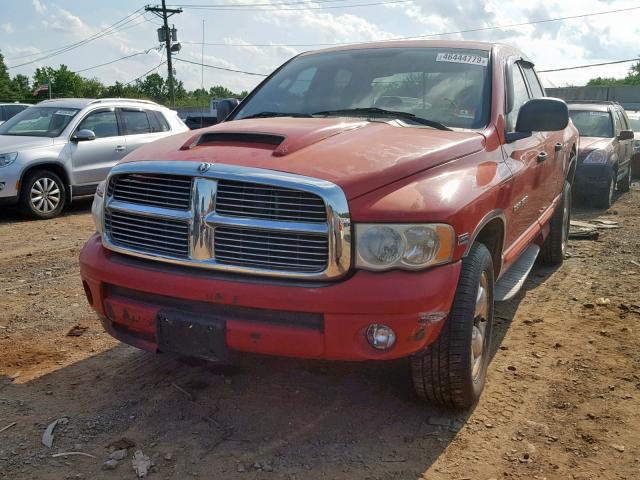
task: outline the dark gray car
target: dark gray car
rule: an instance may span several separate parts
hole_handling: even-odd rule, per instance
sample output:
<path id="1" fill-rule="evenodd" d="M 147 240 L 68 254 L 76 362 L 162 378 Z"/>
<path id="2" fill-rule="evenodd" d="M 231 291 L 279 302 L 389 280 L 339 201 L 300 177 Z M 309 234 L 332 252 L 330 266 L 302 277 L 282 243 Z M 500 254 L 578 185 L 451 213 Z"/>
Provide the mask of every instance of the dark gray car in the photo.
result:
<path id="1" fill-rule="evenodd" d="M 629 191 L 631 180 L 631 162 L 634 146 L 634 137 L 626 112 L 619 104 L 612 102 L 569 102 L 570 116 L 580 133 L 579 155 L 575 178 L 574 191 L 580 196 L 601 208 L 609 208 L 612 203 L 615 189 L 621 192 Z"/>

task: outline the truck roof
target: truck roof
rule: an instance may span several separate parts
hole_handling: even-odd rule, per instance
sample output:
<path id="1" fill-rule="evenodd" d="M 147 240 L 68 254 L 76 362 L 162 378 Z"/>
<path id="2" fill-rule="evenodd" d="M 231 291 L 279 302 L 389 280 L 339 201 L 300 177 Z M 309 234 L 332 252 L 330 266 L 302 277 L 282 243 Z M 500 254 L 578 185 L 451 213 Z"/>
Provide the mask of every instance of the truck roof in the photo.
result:
<path id="1" fill-rule="evenodd" d="M 341 51 L 363 49 L 388 48 L 436 48 L 467 49 L 491 51 L 497 49 L 509 55 L 513 54 L 529 62 L 531 61 L 521 52 L 512 46 L 500 43 L 456 40 L 434 40 L 416 39 L 414 40 L 392 40 L 371 42 L 343 45 L 317 50 L 306 52 L 300 55 L 304 56 L 335 51 Z"/>

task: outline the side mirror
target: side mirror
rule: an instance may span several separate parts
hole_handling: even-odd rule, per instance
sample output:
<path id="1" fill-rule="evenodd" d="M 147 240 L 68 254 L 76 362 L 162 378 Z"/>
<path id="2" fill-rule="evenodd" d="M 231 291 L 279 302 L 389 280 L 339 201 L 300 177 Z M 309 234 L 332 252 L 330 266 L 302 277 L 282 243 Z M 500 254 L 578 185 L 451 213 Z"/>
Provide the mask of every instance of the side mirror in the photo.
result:
<path id="1" fill-rule="evenodd" d="M 71 140 L 74 141 L 78 142 L 83 141 L 88 141 L 95 140 L 96 136 L 94 132 L 91 130 L 87 129 L 83 129 L 78 131 L 72 136 Z"/>
<path id="2" fill-rule="evenodd" d="M 527 133 L 536 131 L 541 132 L 556 131 L 563 130 L 568 125 L 569 119 L 569 114 L 567 104 L 562 100 L 554 98 L 545 97 L 545 98 L 532 99 L 526 102 L 520 109 L 516 124 L 516 132 L 520 132 Z"/>
<path id="3" fill-rule="evenodd" d="M 239 102 L 237 99 L 224 99 L 218 101 L 216 113 L 217 113 L 217 122 L 219 123 L 225 120 L 234 109 L 238 106 Z"/>
<path id="4" fill-rule="evenodd" d="M 634 132 L 631 130 L 623 130 L 618 134 L 618 139 L 622 141 L 635 139 L 634 138 Z"/>

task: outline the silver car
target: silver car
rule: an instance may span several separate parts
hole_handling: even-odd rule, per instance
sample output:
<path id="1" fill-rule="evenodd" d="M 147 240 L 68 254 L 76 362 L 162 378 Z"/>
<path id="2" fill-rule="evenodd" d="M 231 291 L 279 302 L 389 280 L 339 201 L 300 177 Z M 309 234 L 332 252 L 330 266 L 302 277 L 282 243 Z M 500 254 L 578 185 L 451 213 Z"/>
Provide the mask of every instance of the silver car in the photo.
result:
<path id="1" fill-rule="evenodd" d="M 73 198 L 94 193 L 98 184 L 107 177 L 109 170 L 128 153 L 142 145 L 170 135 L 188 130 L 175 111 L 146 100 L 112 99 L 59 99 L 43 101 L 21 112 L 0 126 L 0 205 L 17 204 L 26 215 L 35 218 L 50 218 L 58 215 Z"/>

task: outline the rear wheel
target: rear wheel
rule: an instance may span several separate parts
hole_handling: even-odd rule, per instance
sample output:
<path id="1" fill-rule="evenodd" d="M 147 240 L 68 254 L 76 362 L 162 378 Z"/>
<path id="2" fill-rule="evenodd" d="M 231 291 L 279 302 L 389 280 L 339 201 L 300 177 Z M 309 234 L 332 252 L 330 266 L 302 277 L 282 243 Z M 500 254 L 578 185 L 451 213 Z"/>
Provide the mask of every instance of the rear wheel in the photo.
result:
<path id="1" fill-rule="evenodd" d="M 562 193 L 561 202 L 557 207 L 550 221 L 550 232 L 543 245 L 541 251 L 540 258 L 543 263 L 549 265 L 557 265 L 563 262 L 566 251 L 568 240 L 568 236 L 570 225 L 571 203 L 572 196 L 571 191 L 571 185 L 566 179 Z"/>
<path id="2" fill-rule="evenodd" d="M 421 398 L 430 402 L 462 408 L 470 407 L 477 401 L 484 387 L 490 352 L 490 340 L 493 317 L 493 303 L 494 277 L 492 257 L 488 250 L 483 244 L 475 243 L 468 255 L 462 261 L 462 267 L 459 281 L 451 311 L 437 340 L 424 351 L 411 357 L 411 366 L 413 382 L 417 393 Z"/>
<path id="3" fill-rule="evenodd" d="M 55 217 L 61 213 L 66 203 L 66 191 L 65 184 L 58 175 L 51 171 L 47 170 L 37 170 L 27 175 L 22 186 L 20 196 L 20 207 L 23 213 L 30 217 L 38 219 L 46 219 Z"/>
<path id="4" fill-rule="evenodd" d="M 630 189 L 631 181 L 632 177 L 631 164 L 630 162 L 628 166 L 628 171 L 624 178 L 618 182 L 617 187 L 618 191 L 625 193 L 629 191 Z"/>

